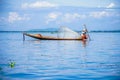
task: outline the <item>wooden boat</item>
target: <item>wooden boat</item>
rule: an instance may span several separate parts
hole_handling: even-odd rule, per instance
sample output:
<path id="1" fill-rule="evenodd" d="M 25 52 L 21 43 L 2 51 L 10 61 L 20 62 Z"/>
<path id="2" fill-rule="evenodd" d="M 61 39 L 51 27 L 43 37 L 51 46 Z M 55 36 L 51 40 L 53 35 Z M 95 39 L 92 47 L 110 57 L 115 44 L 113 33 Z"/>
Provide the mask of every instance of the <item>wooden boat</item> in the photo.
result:
<path id="1" fill-rule="evenodd" d="M 66 27 L 62 27 L 64 26 L 60 27 L 59 31 L 58 29 L 58 34 L 61 34 L 62 32 L 62 36 L 57 37 L 45 36 L 44 36 L 40 34 L 33 34 L 23 33 L 23 40 L 25 40 L 25 36 L 27 36 L 38 39 L 43 40 L 86 40 L 87 39 L 86 32 L 88 33 L 86 26 L 84 30 L 85 31 L 81 31 L 85 33 L 81 33 L 83 34 L 81 35 L 78 33 Z"/>
<path id="2" fill-rule="evenodd" d="M 43 36 L 40 34 L 33 34 L 23 33 L 23 40 L 25 40 L 25 36 L 27 36 L 38 39 L 43 40 L 82 40 L 81 36 L 78 38 L 60 38 L 47 36 Z"/>

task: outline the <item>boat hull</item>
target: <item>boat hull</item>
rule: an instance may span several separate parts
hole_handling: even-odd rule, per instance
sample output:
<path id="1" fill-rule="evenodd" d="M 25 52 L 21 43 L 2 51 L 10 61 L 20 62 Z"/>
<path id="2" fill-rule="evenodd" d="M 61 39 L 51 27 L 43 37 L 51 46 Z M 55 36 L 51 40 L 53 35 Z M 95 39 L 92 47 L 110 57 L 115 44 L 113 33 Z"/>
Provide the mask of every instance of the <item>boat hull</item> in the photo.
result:
<path id="1" fill-rule="evenodd" d="M 33 34 L 23 33 L 23 36 L 28 36 L 36 39 L 45 40 L 82 40 L 81 36 L 80 38 L 74 38 L 76 39 L 72 38 L 61 38 L 53 37 L 43 36 L 40 34 Z"/>

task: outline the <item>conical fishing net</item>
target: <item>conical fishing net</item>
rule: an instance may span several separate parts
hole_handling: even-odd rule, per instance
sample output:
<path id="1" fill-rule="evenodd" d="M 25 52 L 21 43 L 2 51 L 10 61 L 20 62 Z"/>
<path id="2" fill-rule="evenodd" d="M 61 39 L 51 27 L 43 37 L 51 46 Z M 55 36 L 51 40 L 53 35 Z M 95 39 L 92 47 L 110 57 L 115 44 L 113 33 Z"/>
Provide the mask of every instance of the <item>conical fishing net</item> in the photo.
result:
<path id="1" fill-rule="evenodd" d="M 81 37 L 79 36 L 81 35 L 76 32 L 66 27 L 60 27 L 60 29 L 58 31 L 58 38 L 76 38 L 74 39 Z"/>

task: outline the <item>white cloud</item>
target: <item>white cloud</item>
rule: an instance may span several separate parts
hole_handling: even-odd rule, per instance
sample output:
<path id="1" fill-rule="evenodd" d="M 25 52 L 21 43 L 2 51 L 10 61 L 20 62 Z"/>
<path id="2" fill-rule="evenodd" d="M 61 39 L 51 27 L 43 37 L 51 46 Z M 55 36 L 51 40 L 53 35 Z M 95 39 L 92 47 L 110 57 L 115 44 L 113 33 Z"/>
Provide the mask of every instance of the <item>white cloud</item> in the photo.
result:
<path id="1" fill-rule="evenodd" d="M 59 15 L 61 14 L 59 13 L 51 13 L 47 16 L 52 19 L 56 19 L 58 16 Z"/>
<path id="2" fill-rule="evenodd" d="M 29 20 L 30 18 L 25 15 L 21 16 L 16 12 L 9 12 L 8 21 L 8 22 L 12 23 L 16 21 Z"/>
<path id="3" fill-rule="evenodd" d="M 71 13 L 68 13 L 64 14 L 62 18 L 64 20 L 62 21 L 69 22 L 76 20 L 82 19 L 86 18 L 86 15 L 76 13 L 70 14 Z"/>
<path id="4" fill-rule="evenodd" d="M 110 3 L 106 8 L 112 8 L 116 5 L 114 3 Z"/>
<path id="5" fill-rule="evenodd" d="M 59 22 L 71 22 L 77 20 L 86 18 L 86 15 L 82 14 L 74 13 L 63 13 L 65 14 L 58 12 L 52 12 L 48 14 L 46 23 L 48 24 L 50 22 L 54 21 L 58 23 Z"/>
<path id="6" fill-rule="evenodd" d="M 22 8 L 43 8 L 56 7 L 58 5 L 56 4 L 50 3 L 46 1 L 37 1 L 33 3 L 26 3 L 22 4 Z"/>
<path id="7" fill-rule="evenodd" d="M 111 12 L 113 13 L 106 11 L 96 11 L 94 12 L 89 12 L 88 14 L 74 13 L 68 13 L 54 12 L 49 13 L 46 18 L 48 20 L 46 22 L 47 24 L 51 22 L 61 23 L 62 22 L 67 22 L 67 23 L 76 21 L 85 19 L 90 18 L 98 19 L 108 17 L 116 16 L 117 17 L 118 16 L 119 18 L 120 14 L 116 13 Z"/>
<path id="8" fill-rule="evenodd" d="M 111 14 L 105 11 L 100 11 L 102 12 L 92 12 L 88 15 L 91 17 L 98 18 L 106 17 L 107 16 L 111 16 Z"/>
<path id="9" fill-rule="evenodd" d="M 52 12 L 48 14 L 46 23 L 48 24 L 48 23 L 52 21 L 56 21 L 59 16 L 61 16 L 61 13 L 59 12 Z"/>
<path id="10" fill-rule="evenodd" d="M 71 22 L 71 21 L 76 19 L 79 15 L 75 13 L 73 14 L 67 13 L 63 15 L 62 20 L 66 22 Z"/>

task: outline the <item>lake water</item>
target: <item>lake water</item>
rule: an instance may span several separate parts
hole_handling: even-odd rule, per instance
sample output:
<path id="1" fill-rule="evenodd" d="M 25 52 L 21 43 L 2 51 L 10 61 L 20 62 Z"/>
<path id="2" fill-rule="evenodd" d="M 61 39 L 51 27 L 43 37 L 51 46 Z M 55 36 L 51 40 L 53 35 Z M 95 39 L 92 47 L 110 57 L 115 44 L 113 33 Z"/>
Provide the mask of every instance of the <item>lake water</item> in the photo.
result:
<path id="1" fill-rule="evenodd" d="M 92 39 L 93 40 L 85 42 L 79 41 L 61 41 L 37 40 L 32 38 L 26 37 L 26 41 L 23 41 L 22 37 L 22 33 L 18 32 L 0 32 L 0 80 L 120 80 L 120 33 L 118 32 L 114 33 L 110 32 L 105 33 L 103 32 L 95 33 L 90 33 L 90 35 Z M 41 32 L 45 35 L 56 35 L 53 33 L 47 33 Z M 11 65 L 12 61 L 15 64 Z"/>

